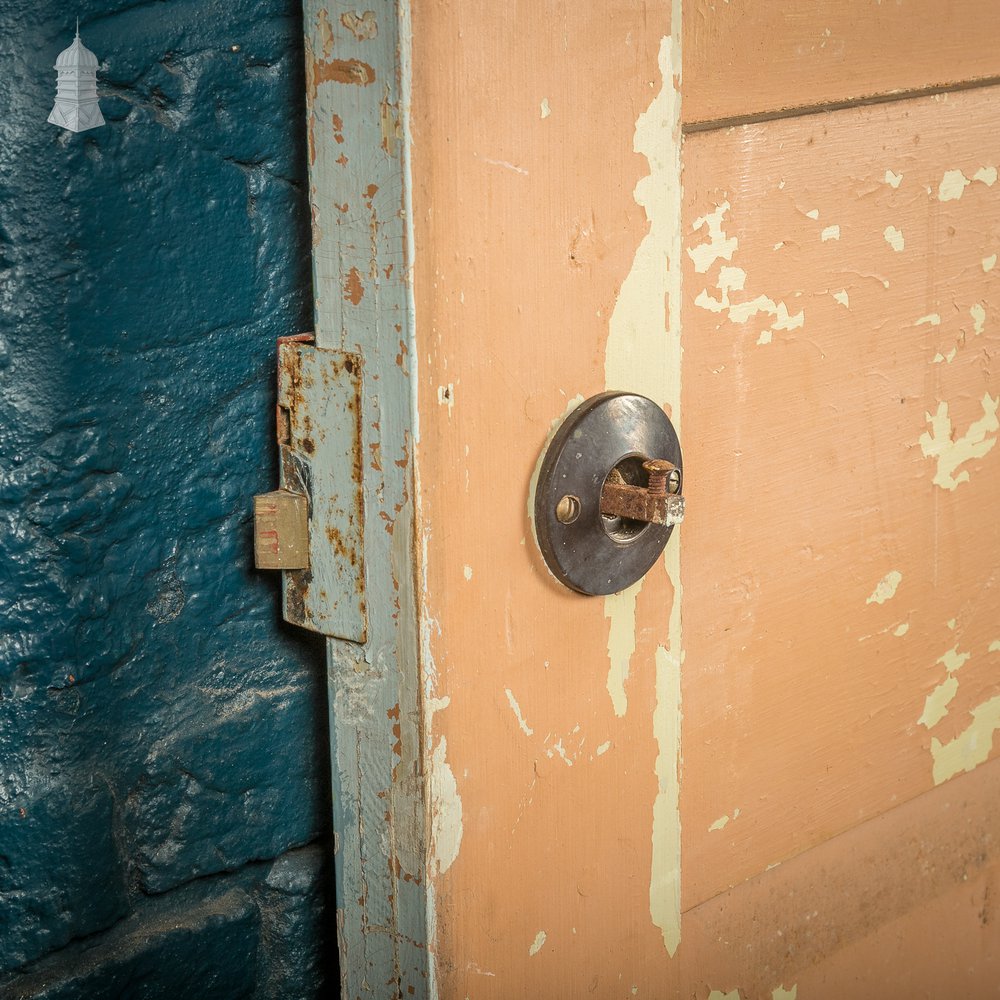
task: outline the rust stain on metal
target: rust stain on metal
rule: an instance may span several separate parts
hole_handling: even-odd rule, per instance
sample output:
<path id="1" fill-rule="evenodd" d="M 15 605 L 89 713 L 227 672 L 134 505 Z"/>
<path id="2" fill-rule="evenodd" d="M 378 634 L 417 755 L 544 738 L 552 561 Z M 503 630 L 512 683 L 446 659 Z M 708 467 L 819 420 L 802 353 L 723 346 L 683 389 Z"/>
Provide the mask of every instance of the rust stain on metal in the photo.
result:
<path id="1" fill-rule="evenodd" d="M 361 14 L 354 12 L 346 12 L 340 16 L 341 24 L 351 32 L 357 40 L 362 41 L 374 39 L 378 34 L 378 26 L 375 12 L 368 10 Z"/>
<path id="2" fill-rule="evenodd" d="M 344 299 L 356 306 L 360 303 L 364 295 L 364 288 L 362 283 L 360 274 L 356 267 L 351 267 L 344 284 Z"/>

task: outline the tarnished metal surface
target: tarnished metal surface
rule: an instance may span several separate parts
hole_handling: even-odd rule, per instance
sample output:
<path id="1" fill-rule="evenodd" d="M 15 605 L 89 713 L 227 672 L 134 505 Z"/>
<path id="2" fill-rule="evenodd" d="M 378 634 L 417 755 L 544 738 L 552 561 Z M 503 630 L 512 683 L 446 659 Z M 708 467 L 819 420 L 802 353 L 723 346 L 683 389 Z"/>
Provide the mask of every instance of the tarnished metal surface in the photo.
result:
<path id="1" fill-rule="evenodd" d="M 361 446 L 362 364 L 358 354 L 320 349 L 300 338 L 285 338 L 278 345 L 278 405 L 277 430 L 280 455 L 280 482 L 283 490 L 309 497 L 308 559 L 305 568 L 288 569 L 283 575 L 283 604 L 285 620 L 325 635 L 363 643 L 366 637 L 367 623 L 364 588 L 362 475 Z"/>
<path id="2" fill-rule="evenodd" d="M 642 577 L 658 559 L 683 511 L 683 498 L 673 494 L 654 496 L 638 482 L 649 477 L 642 464 L 654 456 L 681 471 L 681 447 L 671 422 L 662 409 L 648 398 L 631 393 L 605 392 L 585 401 L 567 417 L 548 446 L 540 471 L 535 496 L 535 527 L 539 546 L 551 572 L 562 584 L 586 595 L 604 595 L 620 592 Z M 567 506 L 575 509 L 575 516 L 567 520 Z"/>

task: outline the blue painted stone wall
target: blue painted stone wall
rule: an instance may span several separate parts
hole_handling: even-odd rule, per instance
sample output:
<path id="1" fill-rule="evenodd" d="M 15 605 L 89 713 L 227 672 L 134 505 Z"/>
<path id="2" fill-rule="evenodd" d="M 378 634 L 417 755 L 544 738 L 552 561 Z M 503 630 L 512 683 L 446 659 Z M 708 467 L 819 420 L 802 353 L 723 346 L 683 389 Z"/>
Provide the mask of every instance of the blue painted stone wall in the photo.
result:
<path id="1" fill-rule="evenodd" d="M 311 327 L 300 9 L 297 0 L 78 0 L 5 0 L 0 6 L 0 997 L 299 997 L 323 995 L 336 972 L 329 909 L 326 704 L 322 645 L 279 623 L 277 584 L 252 569 L 251 497 L 276 483 L 272 423 L 275 338 Z M 83 40 L 100 58 L 99 89 L 106 127 L 76 135 L 46 124 L 54 93 L 56 54 L 71 42 L 77 13 Z"/>

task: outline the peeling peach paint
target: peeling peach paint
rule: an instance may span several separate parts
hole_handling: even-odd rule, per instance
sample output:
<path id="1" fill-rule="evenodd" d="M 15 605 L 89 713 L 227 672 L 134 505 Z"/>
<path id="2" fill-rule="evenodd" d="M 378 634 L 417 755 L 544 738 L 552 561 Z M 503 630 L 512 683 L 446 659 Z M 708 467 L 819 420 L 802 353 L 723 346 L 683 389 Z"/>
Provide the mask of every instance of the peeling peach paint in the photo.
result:
<path id="1" fill-rule="evenodd" d="M 446 758 L 447 750 L 447 739 L 442 735 L 434 749 L 428 786 L 430 799 L 431 821 L 431 859 L 434 869 L 439 873 L 447 872 L 458 856 L 463 832 L 462 805 L 453 771 Z"/>
<path id="2" fill-rule="evenodd" d="M 883 235 L 886 242 L 896 253 L 904 251 L 905 243 L 903 233 L 894 226 L 890 225 L 885 228 Z"/>
<path id="3" fill-rule="evenodd" d="M 953 740 L 943 744 L 933 736 L 931 740 L 931 753 L 933 760 L 933 781 L 938 785 L 959 773 L 970 771 L 987 760 L 991 752 L 994 734 L 1000 727 L 1000 696 L 995 696 L 970 711 L 973 722 Z"/>
<path id="4" fill-rule="evenodd" d="M 924 414 L 932 432 L 921 434 L 919 441 L 924 457 L 936 459 L 936 471 L 932 482 L 943 489 L 954 490 L 959 484 L 969 481 L 970 477 L 967 470 L 956 473 L 960 466 L 984 456 L 990 452 L 996 443 L 996 434 L 1000 427 L 997 416 L 1000 397 L 993 399 L 987 392 L 982 399 L 983 418 L 973 422 L 962 436 L 953 439 L 953 429 L 947 402 L 941 402 L 935 415 Z"/>
<path id="5" fill-rule="evenodd" d="M 504 688 L 508 701 L 518 723 L 519 727 L 526 736 L 533 736 L 534 730 L 527 723 L 523 715 L 519 704 L 510 688 Z"/>
<path id="6" fill-rule="evenodd" d="M 948 675 L 946 679 L 937 685 L 926 698 L 923 712 L 918 720 L 919 724 L 929 729 L 937 725 L 947 714 L 948 706 L 958 692 L 959 680 L 953 675 L 972 655 L 967 653 L 960 654 L 956 646 L 935 661 L 944 665 Z"/>
<path id="7" fill-rule="evenodd" d="M 529 957 L 535 956 L 541 949 L 545 943 L 547 938 L 546 932 L 543 930 L 539 930 L 536 935 L 534 940 L 528 950 Z"/>
<path id="8" fill-rule="evenodd" d="M 899 571 L 893 570 L 888 573 L 879 582 L 872 593 L 868 598 L 866 602 L 868 604 L 876 603 L 881 605 L 895 596 L 898 587 L 902 580 L 902 575 Z"/>
<path id="9" fill-rule="evenodd" d="M 998 174 L 995 166 L 985 166 L 977 170 L 970 180 L 960 169 L 946 171 L 938 188 L 938 200 L 943 202 L 960 199 L 969 185 L 973 182 L 978 182 L 990 187 L 996 183 Z"/>

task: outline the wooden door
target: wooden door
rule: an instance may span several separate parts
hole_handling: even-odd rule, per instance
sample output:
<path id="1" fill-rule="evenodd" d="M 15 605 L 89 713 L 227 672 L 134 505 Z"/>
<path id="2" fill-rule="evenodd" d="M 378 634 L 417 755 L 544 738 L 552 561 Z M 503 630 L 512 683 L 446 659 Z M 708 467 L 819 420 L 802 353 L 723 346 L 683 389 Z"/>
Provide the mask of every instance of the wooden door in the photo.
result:
<path id="1" fill-rule="evenodd" d="M 669 5 L 627 1 L 614 5 L 426 3 L 361 12 L 325 4 L 307 5 L 319 336 L 366 357 L 366 563 L 370 632 L 366 647 L 331 644 L 344 996 L 809 998 L 998 995 L 1000 943 L 995 924 L 1000 810 L 1000 594 L 998 402 L 1000 167 L 1000 20 L 985 1 L 784 4 L 687 0 Z M 562 588 L 547 571 L 532 537 L 532 484 L 546 439 L 579 401 L 608 388 L 642 392 L 668 409 L 684 446 L 688 516 L 647 578 L 617 596 L 587 599 Z"/>

